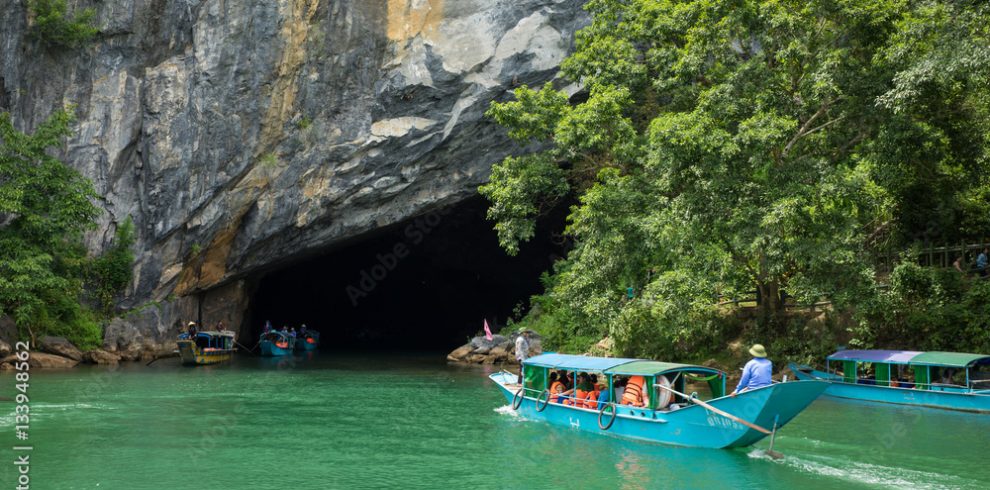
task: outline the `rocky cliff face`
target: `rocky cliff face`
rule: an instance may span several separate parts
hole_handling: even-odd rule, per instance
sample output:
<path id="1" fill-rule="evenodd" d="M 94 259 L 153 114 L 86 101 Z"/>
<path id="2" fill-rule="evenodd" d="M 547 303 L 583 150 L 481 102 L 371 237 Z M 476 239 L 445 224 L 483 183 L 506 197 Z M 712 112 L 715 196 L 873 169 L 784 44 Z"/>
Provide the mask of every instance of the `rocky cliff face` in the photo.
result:
<path id="1" fill-rule="evenodd" d="M 75 104 L 79 131 L 63 149 L 66 160 L 94 181 L 106 211 L 88 246 L 96 252 L 108 244 L 118 223 L 131 216 L 140 234 L 134 281 L 121 306 L 134 311 L 111 324 L 107 334 L 108 347 L 124 349 L 170 342 L 180 318 L 226 319 L 236 324 L 247 305 L 250 276 L 369 231 L 466 198 L 487 178 L 491 165 L 515 149 L 500 130 L 482 117 L 491 100 L 504 97 L 516 84 L 540 84 L 552 78 L 573 43 L 573 33 L 588 20 L 578 0 L 70 0 L 74 7 L 96 7 L 100 36 L 79 50 L 48 49 L 29 36 L 31 19 L 23 0 L 9 0 L 0 15 L 0 111 L 10 111 L 19 127 L 29 131 L 57 107 Z"/>

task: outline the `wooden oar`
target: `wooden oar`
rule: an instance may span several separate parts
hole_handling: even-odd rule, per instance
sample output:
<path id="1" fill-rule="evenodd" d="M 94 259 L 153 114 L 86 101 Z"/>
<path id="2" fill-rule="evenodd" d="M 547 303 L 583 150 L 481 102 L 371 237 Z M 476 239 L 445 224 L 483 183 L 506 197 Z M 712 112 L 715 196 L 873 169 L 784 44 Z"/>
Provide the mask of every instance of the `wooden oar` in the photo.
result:
<path id="1" fill-rule="evenodd" d="M 752 429 L 767 435 L 771 435 L 771 445 L 766 454 L 772 458 L 777 459 L 783 458 L 782 454 L 772 450 L 776 427 L 776 423 L 773 430 L 769 430 L 740 418 L 734 415 L 717 408 L 707 403 L 679 392 L 664 385 L 656 384 L 654 386 L 667 390 L 707 409 L 712 412 L 739 423 Z"/>

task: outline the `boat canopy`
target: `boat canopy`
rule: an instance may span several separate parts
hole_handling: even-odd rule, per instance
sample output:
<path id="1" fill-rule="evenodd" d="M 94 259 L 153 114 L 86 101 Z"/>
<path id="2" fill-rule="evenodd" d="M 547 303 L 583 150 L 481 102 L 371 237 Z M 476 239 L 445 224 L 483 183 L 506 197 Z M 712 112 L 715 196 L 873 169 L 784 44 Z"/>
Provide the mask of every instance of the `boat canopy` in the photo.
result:
<path id="1" fill-rule="evenodd" d="M 978 364 L 990 364 L 990 356 L 981 354 L 958 353 L 948 352 L 927 352 L 884 350 L 842 350 L 834 353 L 827 357 L 827 361 L 849 361 L 890 363 L 914 365 L 941 366 L 963 368 Z"/>
<path id="2" fill-rule="evenodd" d="M 922 352 L 912 351 L 886 350 L 843 350 L 828 356 L 827 360 L 844 361 L 876 362 L 897 363 L 906 364 Z"/>
<path id="3" fill-rule="evenodd" d="M 942 366 L 963 368 L 978 364 L 986 364 L 990 363 L 990 356 L 979 354 L 944 352 L 926 352 L 920 354 L 911 360 L 911 364 Z"/>
<path id="4" fill-rule="evenodd" d="M 672 363 L 644 360 L 638 360 L 631 362 L 625 363 L 606 370 L 606 374 L 614 375 L 647 376 L 656 376 L 671 372 L 684 371 L 717 374 L 722 374 L 721 370 L 702 366 Z"/>
<path id="5" fill-rule="evenodd" d="M 525 360 L 525 364 L 531 366 L 582 371 L 605 371 L 616 366 L 636 361 L 636 359 L 595 357 L 553 353 L 544 353 Z"/>

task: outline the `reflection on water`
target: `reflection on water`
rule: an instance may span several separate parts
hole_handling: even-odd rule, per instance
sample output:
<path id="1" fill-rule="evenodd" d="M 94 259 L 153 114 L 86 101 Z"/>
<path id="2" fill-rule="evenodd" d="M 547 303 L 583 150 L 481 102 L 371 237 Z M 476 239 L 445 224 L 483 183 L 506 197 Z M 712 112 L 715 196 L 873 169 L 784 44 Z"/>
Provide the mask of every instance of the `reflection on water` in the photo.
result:
<path id="1" fill-rule="evenodd" d="M 787 456 L 780 462 L 764 457 L 765 440 L 752 449 L 718 450 L 667 447 L 549 425 L 517 416 L 485 376 L 498 368 L 448 367 L 439 356 L 316 354 L 279 359 L 239 358 L 232 364 L 187 369 L 168 359 L 150 366 L 126 365 L 116 371 L 92 367 L 62 372 L 32 372 L 32 478 L 38 488 L 99 488 L 104 489 L 185 488 L 564 488 L 986 488 L 990 482 L 990 468 L 983 462 L 990 417 L 883 405 L 820 400 L 779 433 L 775 448 Z M 12 433 L 12 404 L 5 402 L 0 431 Z M 12 482 L 13 465 L 0 465 L 0 482 Z M 13 385 L 13 376 L 1 375 L 2 382 Z"/>

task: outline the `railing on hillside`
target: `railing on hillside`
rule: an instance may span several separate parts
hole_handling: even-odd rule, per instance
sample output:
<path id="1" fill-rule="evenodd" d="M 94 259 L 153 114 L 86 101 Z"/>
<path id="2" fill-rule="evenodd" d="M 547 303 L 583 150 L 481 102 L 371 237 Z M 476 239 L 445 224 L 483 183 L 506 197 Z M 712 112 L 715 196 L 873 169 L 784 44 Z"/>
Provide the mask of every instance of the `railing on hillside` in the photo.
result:
<path id="1" fill-rule="evenodd" d="M 964 264 L 963 266 L 964 270 L 973 270 L 976 257 L 983 249 L 990 246 L 990 241 L 983 241 L 976 243 L 961 243 L 956 245 L 946 244 L 936 247 L 934 243 L 929 243 L 918 250 L 918 261 L 920 265 L 927 266 L 952 267 L 955 260 L 963 255 Z"/>

